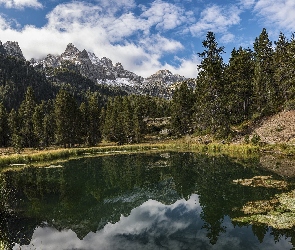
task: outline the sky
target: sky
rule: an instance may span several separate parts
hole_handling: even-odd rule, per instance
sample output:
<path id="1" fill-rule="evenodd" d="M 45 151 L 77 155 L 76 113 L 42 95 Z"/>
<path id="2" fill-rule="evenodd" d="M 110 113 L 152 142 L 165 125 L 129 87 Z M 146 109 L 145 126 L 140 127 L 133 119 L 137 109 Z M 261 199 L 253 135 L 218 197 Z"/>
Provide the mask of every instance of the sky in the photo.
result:
<path id="1" fill-rule="evenodd" d="M 192 78 L 197 76 L 197 65 L 201 62 L 198 53 L 203 51 L 202 42 L 205 38 L 208 31 L 214 32 L 219 45 L 225 47 L 224 61 L 227 61 L 233 48 L 253 48 L 253 42 L 265 27 L 270 37 L 273 42 L 278 39 L 279 32 L 283 32 L 288 39 L 295 30 L 295 0 L 145 0 L 77 0 L 73 1 L 63 0 L 0 0 L 0 39 L 3 43 L 17 40 L 27 60 L 44 58 L 48 54 L 61 54 L 69 43 L 73 43 L 79 50 L 85 49 L 96 54 L 98 58 L 106 57 L 111 59 L 114 63 L 121 62 L 124 68 L 146 78 L 160 69 L 168 69 L 173 73 Z"/>

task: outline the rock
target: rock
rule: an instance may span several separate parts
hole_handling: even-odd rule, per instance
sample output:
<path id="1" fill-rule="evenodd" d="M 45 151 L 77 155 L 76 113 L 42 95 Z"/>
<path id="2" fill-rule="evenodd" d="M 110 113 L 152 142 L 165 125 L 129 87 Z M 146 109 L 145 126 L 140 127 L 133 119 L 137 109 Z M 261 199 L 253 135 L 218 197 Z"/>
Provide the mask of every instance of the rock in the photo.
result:
<path id="1" fill-rule="evenodd" d="M 98 84 L 103 84 L 118 87 L 130 94 L 146 94 L 160 97 L 171 98 L 176 84 L 187 79 L 179 75 L 175 75 L 168 70 L 160 70 L 149 77 L 145 78 L 141 77 L 130 71 L 124 69 L 123 65 L 118 61 L 114 66 L 111 59 L 104 57 L 100 59 L 93 53 L 85 50 L 80 51 L 71 42 L 67 46 L 65 51 L 60 55 L 53 55 L 49 54 L 46 58 L 39 60 L 30 60 L 32 66 L 45 69 L 49 67 L 54 68 L 60 67 L 66 65 L 74 65 L 81 74 L 87 78 Z M 17 47 L 15 43 L 13 47 Z M 66 63 L 70 61 L 70 64 Z M 47 76 L 51 76 L 49 73 Z"/>
<path id="2" fill-rule="evenodd" d="M 25 60 L 24 56 L 23 55 L 22 51 L 18 43 L 18 42 L 7 41 L 7 42 L 3 44 L 3 48 L 2 51 L 4 48 L 5 54 L 7 55 L 15 57 L 21 60 Z"/>

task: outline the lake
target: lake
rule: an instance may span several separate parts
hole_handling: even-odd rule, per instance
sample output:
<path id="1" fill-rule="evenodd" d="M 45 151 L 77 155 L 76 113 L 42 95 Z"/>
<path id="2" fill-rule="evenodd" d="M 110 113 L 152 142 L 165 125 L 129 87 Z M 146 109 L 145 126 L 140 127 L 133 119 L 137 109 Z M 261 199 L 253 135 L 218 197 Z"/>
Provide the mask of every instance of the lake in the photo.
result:
<path id="1" fill-rule="evenodd" d="M 285 177 L 283 178 L 262 168 L 260 160 L 255 158 L 242 160 L 230 158 L 226 156 L 210 156 L 187 152 L 187 153 L 166 152 L 162 153 L 114 155 L 76 159 L 41 168 L 31 167 L 15 170 L 3 170 L 0 174 L 0 249 L 40 249 L 44 250 L 53 249 L 181 249 L 291 249 L 295 246 L 294 213 L 295 204 L 294 179 Z M 286 220 L 281 225 L 274 219 Z"/>

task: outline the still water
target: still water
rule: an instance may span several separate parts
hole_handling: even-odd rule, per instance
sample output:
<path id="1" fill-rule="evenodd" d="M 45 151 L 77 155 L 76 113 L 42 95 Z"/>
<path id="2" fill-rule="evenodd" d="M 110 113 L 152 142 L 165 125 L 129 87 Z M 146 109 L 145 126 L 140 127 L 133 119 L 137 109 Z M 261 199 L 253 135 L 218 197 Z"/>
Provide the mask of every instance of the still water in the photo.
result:
<path id="1" fill-rule="evenodd" d="M 295 244 L 295 228 L 277 229 L 264 224 L 247 223 L 233 220 L 245 215 L 242 209 L 247 202 L 270 200 L 277 195 L 287 191 L 277 187 L 237 185 L 234 180 L 271 175 L 259 167 L 259 160 L 241 161 L 223 156 L 216 157 L 189 153 L 169 153 L 106 156 L 73 160 L 44 168 L 28 167 L 18 171 L 8 170 L 0 172 L 0 249 L 40 249 L 44 250 L 67 249 L 129 249 L 254 249 L 292 249 Z M 281 180 L 281 178 L 272 174 L 275 179 Z"/>

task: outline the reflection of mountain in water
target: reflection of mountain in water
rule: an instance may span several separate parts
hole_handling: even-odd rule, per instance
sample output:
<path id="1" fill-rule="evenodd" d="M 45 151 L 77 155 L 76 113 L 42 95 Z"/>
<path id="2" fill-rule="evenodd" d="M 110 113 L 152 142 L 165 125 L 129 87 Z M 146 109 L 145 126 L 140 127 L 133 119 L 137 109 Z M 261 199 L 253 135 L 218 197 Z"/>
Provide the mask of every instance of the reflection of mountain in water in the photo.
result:
<path id="1" fill-rule="evenodd" d="M 90 250 L 103 249 L 110 249 L 114 250 L 121 249 L 135 250 L 142 249 L 200 249 L 204 250 L 209 249 L 276 249 L 284 249 L 292 247 L 287 239 L 282 240 L 275 245 L 273 244 L 274 240 L 272 235 L 268 232 L 262 245 L 257 238 L 253 235 L 250 228 L 234 228 L 227 216 L 222 226 L 227 228 L 226 232 L 220 235 L 220 240 L 214 245 L 210 244 L 210 241 L 207 236 L 207 232 L 203 227 L 204 223 L 200 215 L 202 210 L 199 203 L 199 199 L 197 195 L 192 195 L 188 200 L 182 199 L 171 205 L 165 205 L 159 202 L 152 200 L 148 200 L 138 207 L 134 208 L 128 217 L 121 216 L 118 222 L 113 224 L 109 223 L 101 230 L 89 233 L 81 241 L 72 230 L 63 230 L 60 232 L 55 229 L 48 227 L 40 227 L 36 228 L 30 244 L 26 246 L 21 246 L 23 250 L 35 248 L 38 249 L 86 249 Z M 247 237 L 240 237 L 242 235 Z"/>
<path id="2" fill-rule="evenodd" d="M 202 234 L 207 239 L 205 244 L 217 245 L 221 239 L 233 226 L 228 216 L 233 217 L 241 215 L 240 208 L 248 201 L 267 199 L 280 191 L 272 189 L 244 187 L 233 184 L 233 179 L 247 178 L 265 174 L 261 169 L 246 167 L 226 157 L 211 157 L 187 153 L 171 153 L 165 156 L 156 154 L 146 155 L 127 155 L 80 159 L 63 163 L 64 168 L 28 168 L 21 171 L 9 171 L 1 174 L 0 181 L 0 240 L 19 243 L 22 245 L 30 243 L 33 233 L 35 237 L 43 232 L 51 233 L 59 237 L 55 228 L 65 234 L 74 235 L 77 242 L 84 238 L 83 243 L 93 235 L 94 242 L 97 234 L 103 235 L 109 230 L 115 230 L 116 234 L 112 235 L 117 241 L 147 244 L 146 242 L 157 242 L 158 246 L 168 244 L 176 240 L 178 245 L 184 240 L 189 247 L 189 242 L 197 243 L 193 235 Z M 250 227 L 247 232 L 252 229 L 255 235 L 262 241 L 268 235 L 268 228 Z M 146 222 L 149 226 L 136 231 L 136 220 L 142 221 L 143 215 L 147 215 Z M 190 205 L 193 193 L 197 193 L 200 206 Z M 183 229 L 173 232 L 170 227 L 183 224 L 187 225 Z M 165 217 L 152 217 L 149 211 L 153 209 Z M 97 232 L 95 235 L 88 232 Z M 281 231 L 276 234 L 281 236 Z M 139 213 L 141 217 L 135 217 Z M 134 209 L 138 207 L 142 210 Z M 138 211 L 148 211 L 144 213 Z"/>

